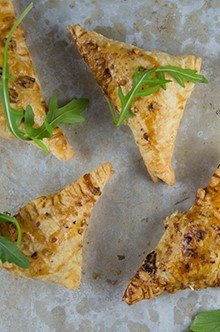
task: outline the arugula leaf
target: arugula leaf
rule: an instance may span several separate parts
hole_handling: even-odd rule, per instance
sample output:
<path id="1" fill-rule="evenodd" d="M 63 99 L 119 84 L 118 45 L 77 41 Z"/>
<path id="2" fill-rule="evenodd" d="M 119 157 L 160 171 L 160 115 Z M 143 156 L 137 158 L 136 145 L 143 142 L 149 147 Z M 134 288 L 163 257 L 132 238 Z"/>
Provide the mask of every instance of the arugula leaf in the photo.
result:
<path id="1" fill-rule="evenodd" d="M 34 115 L 33 110 L 29 105 L 25 111 L 25 119 L 24 123 L 26 131 L 30 137 L 34 140 L 40 140 L 47 137 L 51 137 L 55 128 L 60 125 L 66 123 L 71 124 L 76 123 L 80 123 L 84 122 L 84 118 L 81 114 L 88 105 L 88 99 L 73 100 L 63 107 L 59 108 L 57 101 L 57 97 L 54 93 L 50 100 L 49 105 L 49 109 L 44 122 L 41 127 L 35 129 L 34 120 Z"/>
<path id="2" fill-rule="evenodd" d="M 57 98 L 55 94 L 53 94 L 50 100 L 49 105 L 49 110 L 47 114 L 46 119 L 47 123 L 54 128 L 62 124 L 67 123 L 67 124 L 80 123 L 84 122 L 85 120 L 81 113 L 83 112 L 88 105 L 88 99 L 81 99 L 77 100 L 77 99 L 71 101 L 63 107 L 59 108 L 57 101 Z"/>
<path id="3" fill-rule="evenodd" d="M 165 81 L 165 76 L 164 72 L 157 72 L 156 75 L 156 77 L 160 79 L 164 79 Z M 165 88 L 167 88 L 165 83 L 160 86 L 165 90 L 167 89 Z"/>
<path id="4" fill-rule="evenodd" d="M 24 123 L 25 129 L 28 134 L 32 139 L 33 140 L 47 138 L 52 136 L 53 132 L 53 127 L 51 127 L 47 122 L 45 118 L 45 120 L 41 127 L 37 128 L 35 127 L 34 118 L 34 114 L 33 110 L 31 106 L 27 106 L 26 111 L 25 109 Z"/>
<path id="5" fill-rule="evenodd" d="M 42 151 L 46 153 L 50 153 L 50 151 L 47 147 L 43 142 L 42 140 L 35 138 L 32 139 L 33 141 Z"/>
<path id="6" fill-rule="evenodd" d="M 30 266 L 29 260 L 27 258 L 20 250 L 19 248 L 16 244 L 12 242 L 8 239 L 4 237 L 0 236 L 0 258 L 3 263 L 7 261 L 7 262 L 16 264 L 17 265 L 20 267 L 25 268 L 29 268 Z"/>
<path id="7" fill-rule="evenodd" d="M 122 87 L 118 87 L 118 96 L 120 100 L 121 106 L 121 110 L 119 116 L 117 113 L 112 103 L 108 100 L 109 107 L 112 115 L 113 121 L 116 126 L 120 126 L 124 121 L 134 116 L 134 115 L 131 111 L 132 104 L 137 100 L 137 98 L 148 96 L 156 92 L 162 87 L 165 91 L 168 83 L 173 81 L 165 78 L 165 73 L 171 75 L 181 87 L 185 88 L 185 81 L 189 81 L 195 83 L 208 83 L 207 79 L 202 75 L 197 73 L 196 70 L 180 68 L 175 66 L 168 65 L 166 66 L 161 66 L 157 68 L 148 70 L 147 71 L 140 67 L 135 71 L 132 77 L 132 88 L 128 91 L 126 95 L 123 92 Z"/>
<path id="8" fill-rule="evenodd" d="M 66 105 L 62 107 L 58 107 L 57 97 L 54 93 L 50 99 L 49 106 L 49 110 L 46 115 L 44 123 L 38 128 L 35 125 L 33 108 L 29 104 L 26 109 L 18 110 L 11 107 L 10 103 L 9 86 L 10 72 L 8 63 L 9 51 L 9 46 L 13 35 L 17 28 L 33 7 L 33 3 L 31 3 L 23 12 L 14 23 L 13 27 L 9 33 L 5 43 L 3 54 L 3 67 L 0 88 L 0 101 L 3 105 L 4 114 L 9 128 L 13 135 L 19 139 L 27 141 L 32 141 L 40 147 L 45 152 L 50 152 L 42 140 L 46 138 L 52 137 L 54 129 L 58 126 L 66 123 L 70 124 L 81 123 L 85 120 L 82 114 L 88 105 L 88 99 L 75 99 L 71 101 Z"/>
<path id="9" fill-rule="evenodd" d="M 202 75 L 197 73 L 197 71 L 192 69 L 186 69 L 179 67 L 168 65 L 166 66 L 162 66 L 156 69 L 156 72 L 159 73 L 169 73 L 184 89 L 185 87 L 184 80 L 187 81 L 189 81 L 195 83 L 208 83 L 208 80 Z"/>
<path id="10" fill-rule="evenodd" d="M 212 311 L 202 312 L 196 315 L 192 325 L 191 324 L 190 332 L 206 332 L 210 331 L 215 332 L 219 332 L 220 330 L 220 310 L 214 310 Z"/>
<path id="11" fill-rule="evenodd" d="M 147 96 L 157 91 L 162 85 L 167 83 L 170 82 L 169 80 L 156 78 L 152 78 L 150 74 L 153 74 L 153 70 L 145 71 L 144 73 L 139 67 L 138 69 L 134 74 L 132 77 L 132 82 L 133 84 L 131 90 L 125 95 L 124 95 L 121 87 L 118 88 L 118 95 L 121 103 L 121 107 L 122 109 L 119 118 L 115 121 L 116 126 L 117 126 L 121 125 L 124 120 L 130 118 L 134 116 L 132 112 L 131 111 L 131 107 L 134 101 L 139 97 Z M 147 86 L 148 88 L 146 89 L 143 88 Z"/>
<path id="12" fill-rule="evenodd" d="M 0 223 L 4 222 L 8 222 L 12 223 L 16 226 L 18 235 L 17 239 L 17 243 L 15 243 L 11 242 L 8 238 L 0 236 L 0 261 L 5 262 L 13 263 L 21 267 L 25 268 L 29 268 L 30 264 L 28 258 L 21 252 L 19 248 L 21 244 L 22 236 L 21 228 L 19 223 L 17 219 L 16 218 L 11 216 L 9 212 L 3 212 L 5 213 L 0 213 Z"/>
<path id="13" fill-rule="evenodd" d="M 19 247 L 21 243 L 21 241 L 22 236 L 21 231 L 20 224 L 18 222 L 16 218 L 11 216 L 10 213 L 6 212 L 2 213 L 0 213 L 0 223 L 3 222 L 8 222 L 12 223 L 16 226 L 18 235 L 17 244 Z"/>

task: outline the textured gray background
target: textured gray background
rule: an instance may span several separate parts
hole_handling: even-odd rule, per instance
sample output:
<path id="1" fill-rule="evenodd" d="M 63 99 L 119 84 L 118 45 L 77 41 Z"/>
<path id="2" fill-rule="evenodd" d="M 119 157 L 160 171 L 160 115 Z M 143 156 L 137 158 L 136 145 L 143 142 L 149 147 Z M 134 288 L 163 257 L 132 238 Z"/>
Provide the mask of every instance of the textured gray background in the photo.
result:
<path id="1" fill-rule="evenodd" d="M 220 160 L 220 100 L 219 96 L 220 0 L 175 1 L 143 0 L 119 0 L 115 1 L 101 0 L 64 0 L 35 0 L 35 8 L 26 20 L 24 24 L 28 34 L 28 41 L 42 84 L 44 93 L 48 98 L 54 89 L 59 92 L 61 102 L 74 96 L 90 98 L 90 106 L 86 114 L 87 122 L 79 127 L 66 126 L 65 130 L 77 154 L 75 158 L 67 163 L 60 162 L 51 156 L 46 156 L 32 146 L 18 142 L 8 142 L 0 139 L 0 198 L 0 210 L 17 211 L 20 206 L 39 195 L 46 194 L 54 191 L 105 161 L 111 161 L 117 173 L 107 187 L 102 198 L 94 210 L 84 244 L 84 260 L 82 284 L 78 291 L 73 292 L 54 285 L 48 285 L 37 282 L 15 278 L 4 272 L 0 272 L 1 282 L 0 331 L 92 331 L 123 331 L 181 332 L 187 330 L 195 313 L 201 310 L 220 308 L 220 289 L 209 289 L 198 292 L 187 290 L 174 295 L 166 294 L 148 302 L 143 302 L 131 307 L 120 301 L 128 281 L 140 264 L 145 255 L 158 241 L 163 231 L 161 220 L 176 209 L 188 209 L 193 202 L 196 189 L 207 184 L 212 173 Z M 86 67 L 74 48 L 66 31 L 66 26 L 72 23 L 79 23 L 90 29 L 94 29 L 109 37 L 135 44 L 146 49 L 158 49 L 174 54 L 189 53 L 201 55 L 203 59 L 202 71 L 209 79 L 209 85 L 197 85 L 187 107 L 179 132 L 173 160 L 176 169 L 177 183 L 172 189 L 161 183 L 155 185 L 150 181 L 130 131 L 125 127 L 115 128 L 112 124 L 108 108 L 100 91 Z M 13 1 L 19 11 L 30 2 L 26 0 Z M 119 260 L 117 255 L 125 255 L 125 260 Z M 181 204 L 177 202 L 185 199 Z"/>

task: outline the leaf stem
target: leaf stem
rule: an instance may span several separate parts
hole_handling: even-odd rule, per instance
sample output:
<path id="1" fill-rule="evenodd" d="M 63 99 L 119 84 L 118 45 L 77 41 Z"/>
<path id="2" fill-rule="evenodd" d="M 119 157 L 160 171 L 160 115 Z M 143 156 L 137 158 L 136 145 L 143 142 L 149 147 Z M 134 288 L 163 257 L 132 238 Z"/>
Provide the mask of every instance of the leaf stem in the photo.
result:
<path id="1" fill-rule="evenodd" d="M 5 43 L 3 54 L 3 62 L 2 83 L 2 96 L 4 108 L 5 115 L 10 129 L 14 136 L 21 139 L 26 139 L 24 133 L 14 126 L 11 117 L 10 113 L 11 107 L 10 107 L 9 86 L 9 76 L 8 55 L 8 51 L 11 40 L 13 35 L 20 24 L 33 7 L 33 3 L 30 3 L 29 5 L 18 18 L 13 25 L 13 26 L 9 33 Z"/>
<path id="2" fill-rule="evenodd" d="M 14 223 L 17 229 L 17 234 L 18 232 L 17 239 L 17 243 L 18 247 L 20 247 L 22 239 L 22 234 L 20 225 L 16 218 L 14 218 Z"/>
<path id="3" fill-rule="evenodd" d="M 128 108 L 130 108 L 132 101 L 133 100 L 135 95 L 139 88 L 142 84 L 146 77 L 150 75 L 155 71 L 153 70 L 148 70 L 150 71 L 146 71 L 146 72 L 134 87 L 131 94 L 130 95 L 124 106 L 119 118 L 117 121 L 116 126 L 120 126 L 124 120 L 124 115 L 128 110 Z"/>
<path id="4" fill-rule="evenodd" d="M 172 73 L 179 74 L 178 69 L 174 67 L 173 68 L 170 66 L 162 66 L 158 68 L 154 71 L 157 72 Z M 196 76 L 197 82 L 206 83 L 208 83 L 208 81 L 204 76 L 200 74 L 196 74 Z M 190 74 L 189 75 L 189 70 L 186 71 L 181 73 L 186 79 L 192 80 L 196 79 L 194 78 L 196 77 Z M 195 76 L 195 73 L 194 74 Z"/>
<path id="5" fill-rule="evenodd" d="M 114 124 L 117 125 L 117 121 L 114 107 L 111 101 L 106 97 L 106 100 L 108 104 L 112 117 L 113 121 Z"/>
<path id="6" fill-rule="evenodd" d="M 18 27 L 21 23 L 31 10 L 33 7 L 33 2 L 31 2 L 24 10 L 21 14 L 15 21 L 12 28 L 9 33 L 5 44 L 6 48 L 7 50 L 8 48 L 10 43 L 13 35 Z"/>

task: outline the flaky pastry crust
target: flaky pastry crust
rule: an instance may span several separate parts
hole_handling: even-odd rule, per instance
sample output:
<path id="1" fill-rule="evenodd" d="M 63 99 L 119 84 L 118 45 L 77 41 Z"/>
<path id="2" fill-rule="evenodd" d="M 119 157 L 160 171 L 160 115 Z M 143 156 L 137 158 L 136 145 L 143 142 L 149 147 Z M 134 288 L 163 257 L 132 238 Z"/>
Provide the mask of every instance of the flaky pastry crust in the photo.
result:
<path id="1" fill-rule="evenodd" d="M 112 166 L 110 163 L 105 163 L 95 170 L 85 175 L 75 182 L 69 185 L 57 193 L 47 196 L 43 196 L 36 199 L 20 209 L 16 217 L 20 223 L 23 235 L 21 249 L 29 259 L 31 264 L 29 269 L 22 269 L 13 264 L 7 263 L 1 264 L 3 268 L 16 275 L 60 284 L 71 289 L 75 289 L 79 286 L 81 277 L 83 240 L 90 216 L 94 206 L 101 195 L 106 184 L 109 180 L 113 173 Z M 12 224 L 4 223 L 0 224 L 0 231 L 2 235 L 15 240 L 17 236 L 15 228 Z"/>
<path id="2" fill-rule="evenodd" d="M 147 97 L 141 97 L 134 103 L 131 109 L 135 116 L 127 121 L 127 124 L 131 129 L 150 176 L 154 182 L 161 180 L 165 182 L 169 185 L 173 185 L 175 181 L 175 175 L 171 163 L 174 147 L 175 140 L 181 119 L 188 99 L 194 87 L 193 83 L 188 82 L 184 89 L 175 81 L 168 84 L 166 92 L 162 88 L 156 93 Z M 68 28 L 76 45 L 80 53 L 91 70 L 97 82 L 118 111 L 120 112 L 120 101 L 118 95 L 118 87 L 121 85 L 125 94 L 131 89 L 132 83 L 132 76 L 137 68 L 141 66 L 145 69 L 151 69 L 155 67 L 166 65 L 172 65 L 191 69 L 200 70 L 201 63 L 201 59 L 195 56 L 188 55 L 178 56 L 172 56 L 166 53 L 157 51 L 145 51 L 135 46 L 109 39 L 93 31 L 88 31 L 77 24 Z"/>
<path id="3" fill-rule="evenodd" d="M 10 82 L 10 96 L 11 106 L 16 109 L 26 108 L 26 106 L 31 105 L 33 109 L 35 117 L 35 122 L 37 126 L 41 126 L 44 121 L 47 110 L 47 108 L 41 89 L 40 84 L 33 65 L 31 56 L 25 41 L 24 31 L 20 26 L 16 31 L 11 42 L 9 54 L 9 66 L 11 75 L 13 78 Z M 1 0 L 0 3 L 0 76 L 2 71 L 3 50 L 6 38 L 15 20 L 15 14 L 14 9 L 10 0 Z M 74 153 L 60 128 L 56 128 L 52 137 L 44 140 L 45 145 L 47 146 L 53 155 L 62 160 L 66 161 L 73 157 Z M 7 139 L 14 137 L 9 130 L 4 115 L 2 104 L 0 102 L 0 136 Z"/>
<path id="4" fill-rule="evenodd" d="M 129 304 L 133 304 L 144 299 L 151 299 L 165 291 L 172 293 L 182 289 L 189 288 L 196 290 L 208 287 L 216 287 L 220 286 L 220 166 L 211 178 L 208 188 L 202 189 L 198 189 L 195 202 L 189 211 L 183 212 L 176 212 L 164 220 L 165 228 L 165 232 L 157 246 L 146 258 L 142 265 L 128 285 L 124 295 L 124 300 Z"/>

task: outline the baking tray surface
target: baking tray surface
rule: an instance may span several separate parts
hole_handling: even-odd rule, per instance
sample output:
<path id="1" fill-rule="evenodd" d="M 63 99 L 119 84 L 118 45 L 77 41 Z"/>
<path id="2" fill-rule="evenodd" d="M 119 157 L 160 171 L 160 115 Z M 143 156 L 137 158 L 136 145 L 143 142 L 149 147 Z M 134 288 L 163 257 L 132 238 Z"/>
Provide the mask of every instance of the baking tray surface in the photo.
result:
<path id="1" fill-rule="evenodd" d="M 220 289 L 208 289 L 197 292 L 190 290 L 181 291 L 174 295 L 165 294 L 151 301 L 144 301 L 130 307 L 120 301 L 127 283 L 139 266 L 146 255 L 158 241 L 163 231 L 162 219 L 176 210 L 188 209 L 192 205 L 197 187 L 207 185 L 210 177 L 220 160 L 220 118 L 219 69 L 220 37 L 219 32 L 220 2 L 216 0 L 179 1 L 165 0 L 117 0 L 113 1 L 105 0 L 35 0 L 35 7 L 24 22 L 28 42 L 46 99 L 54 90 L 58 92 L 60 103 L 74 97 L 89 97 L 90 105 L 86 113 L 87 122 L 80 126 L 65 126 L 64 130 L 77 154 L 71 161 L 64 163 L 22 142 L 0 140 L 0 198 L 0 210 L 16 212 L 18 208 L 37 196 L 55 191 L 106 161 L 112 162 L 116 173 L 107 186 L 103 195 L 93 212 L 84 242 L 82 283 L 78 291 L 73 292 L 58 286 L 24 279 L 17 279 L 1 270 L 1 285 L 0 331 L 71 331 L 169 332 L 186 331 L 190 324 L 194 315 L 199 311 L 220 308 Z M 202 71 L 209 80 L 209 85 L 197 85 L 187 105 L 176 142 L 173 163 L 176 173 L 177 182 L 172 188 L 162 183 L 153 184 L 149 178 L 129 128 L 122 126 L 116 129 L 112 122 L 108 107 L 97 84 L 73 45 L 66 29 L 68 25 L 77 23 L 101 33 L 108 37 L 134 44 L 147 50 L 156 49 L 177 55 L 185 53 L 199 55 L 203 58 Z M 14 5 L 19 13 L 30 2 L 25 0 L 15 0 Z"/>

